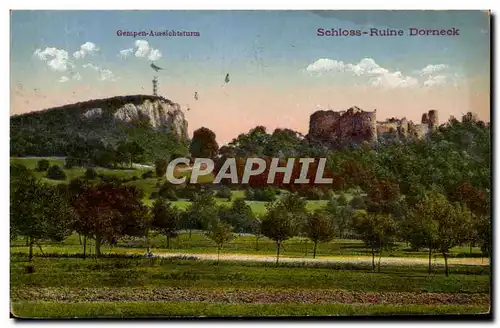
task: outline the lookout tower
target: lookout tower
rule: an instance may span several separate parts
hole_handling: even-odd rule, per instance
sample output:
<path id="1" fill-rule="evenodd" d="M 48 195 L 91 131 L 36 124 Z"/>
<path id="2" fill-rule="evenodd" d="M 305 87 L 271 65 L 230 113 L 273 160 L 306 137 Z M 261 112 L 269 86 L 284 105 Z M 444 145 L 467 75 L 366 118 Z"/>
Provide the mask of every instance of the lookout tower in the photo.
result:
<path id="1" fill-rule="evenodd" d="M 155 96 L 159 95 L 157 94 L 158 88 L 158 77 L 155 76 L 152 81 L 153 85 L 153 95 Z"/>

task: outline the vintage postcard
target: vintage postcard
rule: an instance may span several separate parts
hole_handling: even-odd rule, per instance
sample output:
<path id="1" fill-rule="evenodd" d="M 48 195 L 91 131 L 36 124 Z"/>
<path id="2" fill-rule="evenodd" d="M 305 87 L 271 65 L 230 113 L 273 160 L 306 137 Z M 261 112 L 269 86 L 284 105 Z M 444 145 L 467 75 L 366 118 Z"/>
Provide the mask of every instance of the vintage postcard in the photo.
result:
<path id="1" fill-rule="evenodd" d="M 217 10 L 197 11 L 35 11 L 12 10 L 10 16 L 10 295 L 12 317 L 49 319 L 72 318 L 340 317 L 381 316 L 389 319 L 420 315 L 491 318 L 491 178 L 490 69 L 490 11 L 258 11 Z"/>

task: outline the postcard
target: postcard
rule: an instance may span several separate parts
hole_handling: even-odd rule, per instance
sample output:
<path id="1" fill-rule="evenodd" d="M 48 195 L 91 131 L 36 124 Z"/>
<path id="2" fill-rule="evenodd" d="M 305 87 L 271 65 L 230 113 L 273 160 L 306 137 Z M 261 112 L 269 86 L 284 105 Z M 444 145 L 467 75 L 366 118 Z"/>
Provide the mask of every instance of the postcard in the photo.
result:
<path id="1" fill-rule="evenodd" d="M 492 187 L 490 101 L 491 68 L 490 11 L 215 10 L 73 11 L 12 10 L 11 14 L 10 73 L 10 276 L 11 316 L 18 319 L 137 318 L 369 318 L 436 317 L 491 318 Z"/>

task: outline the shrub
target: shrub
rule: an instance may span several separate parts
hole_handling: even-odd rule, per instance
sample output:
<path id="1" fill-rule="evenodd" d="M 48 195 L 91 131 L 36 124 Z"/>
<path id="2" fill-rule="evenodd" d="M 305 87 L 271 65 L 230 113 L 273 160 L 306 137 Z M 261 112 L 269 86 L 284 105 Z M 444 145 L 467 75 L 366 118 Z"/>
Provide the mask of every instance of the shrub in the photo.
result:
<path id="1" fill-rule="evenodd" d="M 366 209 L 366 204 L 365 206 L 364 198 L 361 196 L 354 196 L 350 202 L 350 206 L 354 209 L 360 210 L 362 209 Z"/>
<path id="2" fill-rule="evenodd" d="M 142 176 L 143 179 L 153 178 L 155 174 L 153 171 L 147 171 L 143 173 Z"/>
<path id="3" fill-rule="evenodd" d="M 320 200 L 325 199 L 326 196 L 324 192 L 320 188 L 314 187 L 312 188 L 307 188 L 300 191 L 299 194 L 301 197 L 305 197 L 308 200 Z"/>
<path id="4" fill-rule="evenodd" d="M 92 180 L 97 178 L 97 173 L 95 169 L 93 168 L 87 168 L 87 170 L 85 172 L 85 178 L 89 180 Z"/>
<path id="5" fill-rule="evenodd" d="M 222 186 L 216 193 L 216 197 L 221 198 L 231 198 L 232 194 L 231 190 L 227 187 L 226 186 Z"/>
<path id="6" fill-rule="evenodd" d="M 48 170 L 50 165 L 49 161 L 45 159 L 42 159 L 37 162 L 37 171 L 43 172 Z"/>
<path id="7" fill-rule="evenodd" d="M 245 192 L 245 196 L 247 200 L 264 201 L 274 201 L 276 198 L 276 191 L 274 188 L 266 187 L 265 188 L 247 189 Z"/>
<path id="8" fill-rule="evenodd" d="M 66 179 L 66 175 L 62 169 L 57 165 L 52 165 L 47 171 L 47 176 L 49 179 L 58 180 L 64 180 Z"/>
<path id="9" fill-rule="evenodd" d="M 70 169 L 76 166 L 78 166 L 78 160 L 75 158 L 71 156 L 67 156 L 65 160 L 65 166 L 63 166 L 67 169 Z"/>

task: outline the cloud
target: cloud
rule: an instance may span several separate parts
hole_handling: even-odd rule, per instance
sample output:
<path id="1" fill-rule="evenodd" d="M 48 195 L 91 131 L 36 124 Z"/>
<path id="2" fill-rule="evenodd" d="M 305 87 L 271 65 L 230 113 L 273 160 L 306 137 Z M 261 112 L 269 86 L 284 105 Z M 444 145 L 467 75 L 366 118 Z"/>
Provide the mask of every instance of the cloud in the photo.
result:
<path id="1" fill-rule="evenodd" d="M 62 76 L 59 80 L 59 82 L 63 83 L 69 81 L 70 79 L 66 76 Z"/>
<path id="2" fill-rule="evenodd" d="M 97 52 L 100 50 L 94 43 L 90 42 L 87 42 L 80 46 L 80 50 L 77 51 L 73 53 L 73 57 L 76 59 L 84 58 L 87 54 L 92 54 Z"/>
<path id="3" fill-rule="evenodd" d="M 371 79 L 371 83 L 375 86 L 380 86 L 392 88 L 402 88 L 418 86 L 419 82 L 416 78 L 409 76 L 405 76 L 399 71 L 393 73 L 389 72 L 383 73 L 376 77 Z"/>
<path id="4" fill-rule="evenodd" d="M 78 81 L 82 79 L 82 78 L 79 72 L 74 73 L 72 74 L 72 78 L 73 80 L 77 80 Z"/>
<path id="5" fill-rule="evenodd" d="M 135 57 L 139 58 L 143 58 L 152 61 L 156 61 L 162 57 L 162 53 L 160 50 L 152 48 L 149 43 L 145 40 L 136 40 L 133 48 L 124 49 L 119 51 L 118 57 L 125 59 L 129 57 L 133 52 Z"/>
<path id="6" fill-rule="evenodd" d="M 148 41 L 144 40 L 137 40 L 135 43 L 135 45 L 137 49 L 135 53 L 135 56 L 138 57 L 146 57 L 148 54 L 150 50 L 149 44 Z"/>
<path id="7" fill-rule="evenodd" d="M 100 68 L 96 66 L 95 67 L 92 63 L 88 63 L 81 66 L 84 68 L 87 68 L 92 69 L 98 71 Z"/>
<path id="8" fill-rule="evenodd" d="M 317 59 L 314 63 L 310 64 L 306 67 L 306 71 L 311 72 L 335 71 L 344 71 L 345 66 L 343 62 L 341 61 L 334 60 L 325 58 Z"/>
<path id="9" fill-rule="evenodd" d="M 73 68 L 74 66 L 69 60 L 68 52 L 62 49 L 58 49 L 54 47 L 48 47 L 43 50 L 39 49 L 35 49 L 34 55 L 39 59 L 45 62 L 52 70 L 64 72 L 69 68 Z"/>
<path id="10" fill-rule="evenodd" d="M 366 76 L 369 78 L 369 82 L 374 86 L 394 88 L 405 87 L 410 87 L 418 85 L 418 81 L 416 78 L 409 76 L 404 76 L 400 71 L 392 72 L 376 63 L 374 59 L 370 58 L 364 58 L 357 63 L 346 63 L 342 61 L 324 58 L 322 58 L 307 66 L 305 70 L 309 72 L 314 72 L 318 73 L 331 71 L 338 72 L 349 73 L 357 77 Z"/>
<path id="11" fill-rule="evenodd" d="M 448 68 L 448 65 L 444 64 L 437 64 L 435 65 L 429 64 L 421 70 L 420 69 L 419 73 L 421 76 L 430 75 L 444 70 Z"/>
<path id="12" fill-rule="evenodd" d="M 133 53 L 133 48 L 128 48 L 130 49 L 126 49 L 119 51 L 119 52 L 118 56 L 123 59 L 127 58 L 129 55 Z"/>
<path id="13" fill-rule="evenodd" d="M 102 81 L 116 81 L 116 79 L 114 75 L 111 70 L 106 69 L 102 69 L 98 72 L 100 72 L 99 80 Z"/>
<path id="14" fill-rule="evenodd" d="M 149 60 L 154 61 L 155 61 L 162 57 L 162 54 L 160 50 L 156 49 L 151 49 L 150 53 L 148 57 Z"/>
<path id="15" fill-rule="evenodd" d="M 438 75 L 434 76 L 429 76 L 425 82 L 424 83 L 423 82 L 424 86 L 431 87 L 433 86 L 445 84 L 447 81 L 447 77 L 443 75 Z"/>

